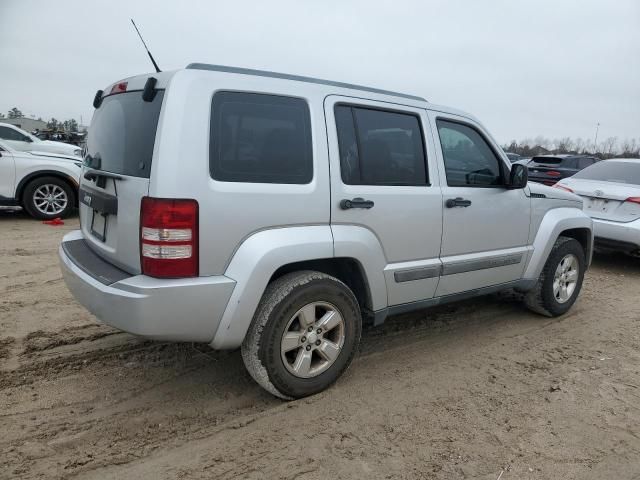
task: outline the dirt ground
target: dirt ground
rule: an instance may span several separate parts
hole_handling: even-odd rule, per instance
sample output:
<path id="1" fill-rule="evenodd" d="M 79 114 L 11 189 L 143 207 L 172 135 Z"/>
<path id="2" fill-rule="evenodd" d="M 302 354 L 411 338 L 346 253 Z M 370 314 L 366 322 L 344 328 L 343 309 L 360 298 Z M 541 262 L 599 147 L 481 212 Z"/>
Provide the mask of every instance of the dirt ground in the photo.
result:
<path id="1" fill-rule="evenodd" d="M 0 224 L 0 478 L 79 478 L 102 479 L 133 478 L 265 478 L 536 479 L 640 479 L 640 260 L 616 256 L 597 256 L 578 302 L 569 314 L 559 319 L 538 318 L 512 300 L 494 296 L 390 319 L 382 328 L 366 328 L 359 354 L 349 370 L 332 389 L 307 399 L 285 403 L 262 391 L 245 372 L 239 352 L 213 352 L 207 346 L 146 341 L 101 325 L 72 299 L 62 280 L 55 253 L 62 234 L 77 227 L 77 219 L 69 219 L 63 227 L 48 226 L 21 215 L 1 213 Z"/>

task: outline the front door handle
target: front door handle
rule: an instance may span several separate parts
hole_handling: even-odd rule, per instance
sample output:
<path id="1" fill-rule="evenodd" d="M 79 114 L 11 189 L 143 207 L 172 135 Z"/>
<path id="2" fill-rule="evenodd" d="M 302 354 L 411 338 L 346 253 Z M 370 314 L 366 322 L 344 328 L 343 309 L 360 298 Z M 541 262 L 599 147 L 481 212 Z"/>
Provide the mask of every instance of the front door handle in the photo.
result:
<path id="1" fill-rule="evenodd" d="M 445 203 L 446 208 L 462 207 L 466 207 L 470 206 L 472 202 L 469 200 L 464 199 L 460 197 L 456 197 L 458 198 L 451 199 L 447 199 Z"/>
<path id="2" fill-rule="evenodd" d="M 340 208 L 344 210 L 354 208 L 358 208 L 371 209 L 374 205 L 374 201 L 366 200 L 362 198 L 358 197 L 353 199 L 344 199 L 340 201 Z"/>

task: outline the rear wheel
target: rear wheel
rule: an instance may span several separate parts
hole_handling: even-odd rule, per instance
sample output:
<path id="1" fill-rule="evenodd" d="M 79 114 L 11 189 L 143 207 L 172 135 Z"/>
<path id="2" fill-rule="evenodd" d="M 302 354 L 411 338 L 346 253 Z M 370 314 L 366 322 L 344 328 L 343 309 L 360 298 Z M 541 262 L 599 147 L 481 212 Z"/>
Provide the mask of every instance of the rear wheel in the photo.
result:
<path id="1" fill-rule="evenodd" d="M 33 217 L 38 219 L 47 220 L 53 219 L 58 217 L 63 218 L 67 217 L 73 210 L 75 201 L 75 195 L 73 189 L 64 181 L 55 177 L 39 177 L 28 183 L 24 190 L 22 200 L 25 210 Z"/>
<path id="2" fill-rule="evenodd" d="M 546 262 L 535 288 L 525 296 L 525 303 L 528 308 L 537 313 L 551 317 L 559 316 L 567 312 L 576 300 L 581 288 L 585 272 L 585 258 L 584 251 L 580 243 L 576 239 L 560 236 L 556 242 Z"/>
<path id="3" fill-rule="evenodd" d="M 285 399 L 298 398 L 318 393 L 334 383 L 350 364 L 357 349 L 361 333 L 361 315 L 358 303 L 352 291 L 338 279 L 319 272 L 305 271 L 288 274 L 274 281 L 267 287 L 242 346 L 242 357 L 249 373 L 261 386 L 274 395 Z"/>

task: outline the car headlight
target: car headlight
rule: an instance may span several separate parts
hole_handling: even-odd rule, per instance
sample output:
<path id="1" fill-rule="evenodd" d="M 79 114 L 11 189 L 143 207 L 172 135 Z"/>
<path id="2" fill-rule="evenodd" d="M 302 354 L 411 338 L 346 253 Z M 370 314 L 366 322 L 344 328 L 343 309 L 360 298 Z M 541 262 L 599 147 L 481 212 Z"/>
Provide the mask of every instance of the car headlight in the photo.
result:
<path id="1" fill-rule="evenodd" d="M 76 156 L 81 156 L 82 150 L 78 148 L 73 150 L 73 154 Z"/>

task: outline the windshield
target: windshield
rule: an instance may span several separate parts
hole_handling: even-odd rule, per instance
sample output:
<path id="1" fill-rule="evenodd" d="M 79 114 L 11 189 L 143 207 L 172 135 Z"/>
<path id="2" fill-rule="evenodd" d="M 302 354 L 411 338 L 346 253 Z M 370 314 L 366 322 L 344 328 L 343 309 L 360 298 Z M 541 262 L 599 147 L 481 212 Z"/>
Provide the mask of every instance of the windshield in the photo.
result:
<path id="1" fill-rule="evenodd" d="M 636 185 L 640 185 L 640 161 L 635 163 L 629 162 L 619 162 L 607 160 L 595 164 L 577 173 L 572 177 L 577 179 L 594 180 L 609 182 L 631 184 Z"/>
<path id="2" fill-rule="evenodd" d="M 164 91 L 158 90 L 152 102 L 145 102 L 142 98 L 142 91 L 134 91 L 105 97 L 99 107 L 94 114 L 87 138 L 87 154 L 85 158 L 85 164 L 89 167 L 123 175 L 149 178 L 158 120 Z"/>

